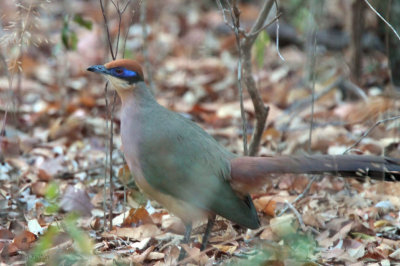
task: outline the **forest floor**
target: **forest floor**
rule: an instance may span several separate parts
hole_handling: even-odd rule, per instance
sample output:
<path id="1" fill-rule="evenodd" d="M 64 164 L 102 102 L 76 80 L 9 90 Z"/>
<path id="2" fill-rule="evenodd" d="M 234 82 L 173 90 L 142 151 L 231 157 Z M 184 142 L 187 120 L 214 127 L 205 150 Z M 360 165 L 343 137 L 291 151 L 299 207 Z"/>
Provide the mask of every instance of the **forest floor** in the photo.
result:
<path id="1" fill-rule="evenodd" d="M 33 1 L 22 1 L 19 7 L 12 1 L 1 1 L 0 6 L 0 53 L 9 65 L 8 73 L 1 65 L 0 88 L 0 105 L 5 134 L 0 137 L 0 250 L 2 265 L 26 263 L 77 265 L 125 264 L 170 265 L 176 263 L 184 230 L 183 223 L 157 203 L 146 199 L 136 187 L 124 163 L 120 137 L 120 102 L 110 87 L 105 92 L 105 81 L 85 70 L 89 66 L 110 61 L 109 48 L 99 1 Z M 305 190 L 312 176 L 285 174 L 271 181 L 263 192 L 252 195 L 262 224 L 259 230 L 246 230 L 222 218 L 217 219 L 206 251 L 200 253 L 201 235 L 205 227 L 205 220 L 195 226 L 185 263 L 208 265 L 215 263 L 230 263 L 240 265 L 364 265 L 369 262 L 384 265 L 400 261 L 400 197 L 400 184 L 368 180 L 364 182 L 332 176 L 319 176 L 305 196 L 294 204 L 282 215 L 276 215 Z M 265 156 L 284 154 L 342 154 L 350 147 L 350 154 L 368 154 L 400 158 L 399 139 L 399 121 L 393 118 L 399 114 L 398 93 L 391 87 L 387 57 L 381 50 L 371 50 L 363 54 L 363 67 L 358 87 L 350 80 L 351 49 L 330 50 L 319 45 L 312 57 L 293 39 L 279 50 L 285 61 L 280 58 L 274 40 L 267 38 L 254 49 L 253 76 L 262 99 L 270 108 L 258 155 Z M 147 1 L 147 58 L 143 53 L 143 43 L 139 1 L 132 1 L 123 14 L 118 57 L 133 58 L 144 64 L 146 81 L 153 86 L 157 100 L 163 105 L 192 119 L 232 152 L 243 155 L 242 124 L 237 83 L 237 50 L 235 36 L 225 23 L 214 1 L 163 1 Z M 327 5 L 320 27 L 329 27 L 332 22 L 345 21 L 349 10 L 344 8 L 342 13 Z M 259 5 L 240 5 L 243 28 L 249 27 L 258 14 Z M 110 2 L 106 8 L 111 39 L 117 40 L 119 25 L 115 8 Z M 250 139 L 255 118 L 252 102 L 245 90 L 244 107 L 248 120 L 247 132 Z M 112 162 L 113 184 L 111 193 L 109 181 L 110 120 L 113 124 L 113 143 Z M 112 230 L 108 229 L 110 202 L 112 206 Z M 311 100 L 313 82 L 315 86 L 315 100 L 313 114 Z M 307 32 L 297 29 L 299 39 L 304 40 Z M 308 80 L 309 73 L 314 73 L 314 82 Z M 312 118 L 313 126 L 310 142 L 310 125 Z M 376 24 L 376 19 L 369 19 L 367 23 Z M 88 20 L 93 26 L 84 28 Z M 303 26 L 307 26 L 307 19 L 303 19 Z"/>

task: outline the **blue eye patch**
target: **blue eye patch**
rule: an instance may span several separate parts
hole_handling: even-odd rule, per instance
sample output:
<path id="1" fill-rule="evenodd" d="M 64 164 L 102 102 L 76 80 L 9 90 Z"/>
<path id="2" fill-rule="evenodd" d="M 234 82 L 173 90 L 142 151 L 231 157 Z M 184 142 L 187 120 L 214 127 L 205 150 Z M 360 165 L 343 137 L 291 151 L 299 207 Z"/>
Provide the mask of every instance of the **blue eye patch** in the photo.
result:
<path id="1" fill-rule="evenodd" d="M 138 76 L 137 72 L 126 69 L 122 67 L 117 67 L 115 68 L 109 69 L 109 70 L 113 76 L 125 78 L 132 77 L 136 77 Z"/>
<path id="2" fill-rule="evenodd" d="M 109 69 L 108 70 L 110 75 L 123 79 L 129 82 L 130 83 L 134 83 L 138 81 L 142 81 L 143 79 L 137 72 L 130 70 L 127 69 L 123 67 L 117 67 Z"/>

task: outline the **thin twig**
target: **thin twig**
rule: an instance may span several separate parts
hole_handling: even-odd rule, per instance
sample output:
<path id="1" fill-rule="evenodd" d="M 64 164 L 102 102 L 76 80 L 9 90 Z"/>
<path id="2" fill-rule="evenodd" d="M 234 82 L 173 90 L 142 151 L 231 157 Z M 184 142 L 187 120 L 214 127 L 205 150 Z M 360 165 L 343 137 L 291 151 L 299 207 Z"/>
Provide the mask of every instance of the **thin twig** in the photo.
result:
<path id="1" fill-rule="evenodd" d="M 104 27 L 106 31 L 107 35 L 107 38 L 110 50 L 111 55 L 114 60 L 115 58 L 115 56 L 112 48 L 112 44 L 110 35 L 108 27 L 108 23 L 106 13 L 103 4 L 102 0 L 99 0 L 99 1 L 101 8 L 103 16 L 104 23 Z"/>
<path id="2" fill-rule="evenodd" d="M 277 52 L 282 61 L 286 61 L 285 60 L 281 53 L 280 54 L 279 41 L 279 31 L 280 27 L 279 20 L 279 15 L 276 21 L 276 46 Z M 274 1 L 276 7 L 277 13 L 279 10 L 279 6 L 277 0 Z"/>
<path id="3" fill-rule="evenodd" d="M 264 25 L 265 21 L 269 14 L 274 3 L 274 0 L 265 0 L 263 5 L 259 14 L 248 35 L 249 35 L 250 41 L 252 41 L 254 42 L 257 36 L 255 35 L 254 34 L 254 33 L 259 32 L 260 29 L 265 28 Z"/>
<path id="4" fill-rule="evenodd" d="M 342 76 L 337 77 L 335 80 L 313 96 L 310 96 L 304 99 L 299 100 L 290 106 L 289 109 L 284 112 L 286 113 L 290 113 L 297 114 L 301 111 L 309 106 L 313 101 L 313 97 L 315 102 L 316 101 L 318 100 L 331 91 L 331 90 L 336 88 L 342 84 L 344 79 Z"/>
<path id="5" fill-rule="evenodd" d="M 229 8 L 232 25 L 228 22 L 225 14 L 225 10 L 220 1 L 221 0 L 217 0 L 217 4 L 222 13 L 224 21 L 235 33 L 239 56 L 238 63 L 238 72 L 237 76 L 243 127 L 243 140 L 245 155 L 254 156 L 257 152 L 265 125 L 268 114 L 268 106 L 265 106 L 259 93 L 256 87 L 256 84 L 252 75 L 251 48 L 257 38 L 258 34 L 270 24 L 265 25 L 265 21 L 275 1 L 273 0 L 265 0 L 265 1 L 257 18 L 250 31 L 247 33 L 241 30 L 240 25 L 240 12 L 237 6 L 237 1 L 232 1 L 232 6 L 228 0 L 224 1 Z M 249 148 L 247 148 L 247 130 L 245 114 L 243 103 L 243 99 L 242 78 L 251 98 L 255 110 L 256 122 L 255 129 L 252 136 Z M 277 19 L 275 18 L 272 22 L 273 22 Z"/>
<path id="6" fill-rule="evenodd" d="M 352 6 L 352 18 L 351 41 L 351 62 L 350 66 L 352 79 L 353 79 L 355 83 L 360 84 L 361 80 L 362 70 L 362 59 L 363 55 L 362 50 L 362 44 L 361 40 L 364 33 L 365 10 L 365 6 L 363 2 L 358 0 L 359 1 L 353 1 Z"/>
<path id="7" fill-rule="evenodd" d="M 295 215 L 296 216 L 299 223 L 303 231 L 306 231 L 307 228 L 306 227 L 299 212 L 297 210 L 290 202 L 286 200 L 285 203 L 286 206 L 291 209 L 291 210 Z"/>
<path id="8" fill-rule="evenodd" d="M 385 19 L 368 1 L 369 0 L 364 0 L 364 1 L 375 14 L 389 27 L 399 40 L 400 40 L 400 36 L 399 35 L 392 25 L 388 22 Z"/>
<path id="9" fill-rule="evenodd" d="M 127 8 L 130 3 L 131 0 L 129 0 L 127 1 L 125 6 L 121 10 L 119 6 L 119 2 L 118 1 L 116 5 L 113 0 L 111 0 L 112 3 L 117 11 L 117 12 L 119 19 L 119 24 L 117 36 L 117 40 L 115 52 L 115 59 L 113 56 L 113 60 L 115 60 L 117 57 L 119 49 L 119 43 L 121 30 L 122 20 L 122 16 L 124 12 L 125 12 Z M 128 30 L 129 32 L 129 27 Z"/>
<path id="10" fill-rule="evenodd" d="M 110 125 L 109 142 L 108 153 L 109 151 L 109 173 L 110 195 L 109 222 L 109 230 L 113 229 L 112 228 L 113 192 L 113 179 L 112 181 L 113 173 L 113 165 L 112 161 L 113 147 L 113 114 L 115 107 L 116 97 L 116 93 L 114 90 L 113 98 L 113 102 L 110 110 L 108 103 L 107 92 L 107 83 L 105 87 L 106 108 L 109 112 Z M 129 4 L 131 0 L 128 0 L 124 8 L 120 9 L 119 2 L 117 4 L 112 0 L 111 1 L 115 8 L 118 14 L 119 19 L 117 39 L 116 48 L 115 53 L 114 53 L 111 39 L 108 26 L 107 15 L 106 15 L 102 0 L 99 0 L 103 16 L 105 29 L 106 30 L 109 47 L 110 52 L 113 60 L 115 60 L 117 56 L 118 52 L 119 42 L 120 37 L 122 20 L 122 16 Z M 106 161 L 107 164 L 107 158 Z"/>
<path id="11" fill-rule="evenodd" d="M 305 197 L 308 193 L 311 188 L 312 184 L 317 180 L 318 176 L 313 176 L 310 180 L 306 187 L 301 194 L 300 193 L 292 203 L 293 204 L 294 204 Z M 286 205 L 277 215 L 278 216 L 280 216 L 285 213 L 290 206 Z"/>
<path id="12" fill-rule="evenodd" d="M 133 12 L 129 11 L 129 15 L 131 12 L 131 17 L 129 25 L 127 26 L 127 30 L 124 37 L 124 42 L 122 52 L 122 58 L 125 58 L 125 54 L 127 39 L 129 35 L 130 30 L 133 24 L 136 17 L 135 16 L 135 7 L 132 7 L 132 11 Z M 138 3 L 139 8 L 144 0 L 140 0 Z M 125 13 L 125 10 L 124 11 Z"/>
<path id="13" fill-rule="evenodd" d="M 395 120 L 400 119 L 400 116 L 396 116 L 392 117 L 380 120 L 375 123 L 375 124 L 362 134 L 360 138 L 353 144 L 344 151 L 343 154 L 345 154 L 355 147 L 356 146 L 367 136 L 368 136 L 371 131 L 381 124 Z"/>
<path id="14" fill-rule="evenodd" d="M 107 209 L 106 198 L 106 194 L 107 174 L 107 166 L 111 164 L 109 161 L 109 156 L 106 155 L 105 157 L 104 174 L 104 180 L 103 199 L 103 208 L 105 213 Z M 104 88 L 105 96 L 105 107 L 107 111 L 109 110 L 109 104 L 107 95 L 108 93 L 108 86 L 109 82 L 107 81 Z M 110 132 L 109 129 L 109 122 L 113 122 L 109 119 L 106 120 L 106 121 L 106 132 Z M 104 220 L 104 226 L 108 225 L 107 224 L 107 217 L 105 214 L 103 218 Z M 111 149 L 108 147 L 109 142 L 106 142 L 105 147 L 108 152 Z M 108 111 L 107 113 L 107 117 L 109 118 L 109 113 Z M 111 227 L 110 230 L 112 229 Z"/>
<path id="15" fill-rule="evenodd" d="M 113 114 L 109 107 L 108 99 L 107 95 L 108 93 L 107 89 L 108 81 L 105 86 L 105 92 L 106 110 L 108 110 L 108 116 L 110 121 L 109 136 L 109 145 L 108 150 L 109 156 L 106 156 L 106 166 L 109 165 L 109 182 L 110 196 L 109 219 L 109 230 L 112 231 L 112 220 L 113 198 L 113 192 L 112 188 L 113 186 L 112 182 L 113 170 L 112 164 L 113 142 L 113 122 L 112 118 Z M 107 16 L 103 7 L 102 0 L 100 0 L 100 3 L 104 20 L 110 52 L 114 61 L 116 58 L 116 54 L 114 54 L 110 35 L 107 20 Z M 104 198 L 106 194 L 106 190 L 105 188 L 107 183 L 105 179 L 104 187 Z M 106 225 L 106 214 L 104 219 L 104 225 Z M 119 41 L 117 39 L 117 47 Z M 114 5 L 116 4 L 112 1 L 111 1 Z M 108 121 L 107 123 L 107 130 L 108 128 Z M 111 109 L 115 109 L 112 106 Z M 120 26 L 122 24 L 119 24 L 119 28 Z M 107 174 L 106 173 L 105 178 L 106 178 Z M 105 204 L 105 201 L 102 203 Z M 121 23 L 121 19 L 119 22 Z M 107 157 L 109 158 L 107 161 Z"/>
<path id="16" fill-rule="evenodd" d="M 308 148 L 308 152 L 311 153 L 312 131 L 313 133 L 314 117 L 315 97 L 315 87 L 316 79 L 315 74 L 316 54 L 316 33 L 317 29 L 315 26 L 315 22 L 313 22 L 312 37 L 312 42 L 313 40 L 312 47 L 313 47 L 311 57 L 311 63 L 310 68 L 311 76 L 310 74 L 311 86 L 311 112 L 310 127 L 309 131 Z"/>
<path id="17" fill-rule="evenodd" d="M 247 34 L 244 36 L 249 37 L 257 37 L 259 33 L 267 28 L 274 23 L 279 21 L 279 19 L 282 15 L 282 13 L 280 13 L 276 15 L 269 23 L 265 24 L 265 25 L 255 32 L 249 33 L 251 34 Z M 279 35 L 277 31 L 277 36 Z"/>
<path id="18" fill-rule="evenodd" d="M 351 93 L 358 97 L 364 101 L 368 101 L 368 97 L 366 93 L 358 86 L 349 80 L 345 80 L 340 84 L 340 88 L 343 90 L 346 90 Z"/>
<path id="19" fill-rule="evenodd" d="M 109 171 L 110 194 L 110 209 L 109 218 L 110 230 L 112 230 L 112 223 L 113 215 L 112 217 L 113 201 L 114 184 L 112 180 L 113 174 L 113 166 L 112 162 L 113 160 L 112 156 L 113 152 L 113 133 L 114 121 L 113 123 L 114 117 L 114 111 L 116 103 L 116 100 L 117 94 L 115 90 L 113 92 L 113 101 L 110 113 L 110 127 L 109 148 L 109 154 L 110 158 L 109 160 L 110 164 Z"/>
<path id="20" fill-rule="evenodd" d="M 109 142 L 110 140 L 109 147 L 109 164 L 110 162 L 109 171 L 110 195 L 110 205 L 108 218 L 109 220 L 109 230 L 112 230 L 112 225 L 113 215 L 112 217 L 113 209 L 114 183 L 112 179 L 113 175 L 113 160 L 112 156 L 114 148 L 114 115 L 115 103 L 117 99 L 117 94 L 114 89 L 113 96 L 113 100 L 109 116 L 110 118 L 110 129 Z M 119 41 L 121 33 L 122 16 L 131 0 L 128 0 L 125 6 L 121 11 L 119 7 L 119 2 L 116 3 L 112 0 L 111 1 L 117 11 L 118 15 L 118 27 L 117 42 L 113 59 L 114 61 L 117 57 L 118 53 Z M 112 51 L 112 46 L 110 46 L 110 51 Z M 107 26 L 107 32 L 108 30 L 108 24 Z M 107 94 L 105 96 L 107 99 Z M 111 43 L 111 40 L 108 41 Z"/>
<path id="21" fill-rule="evenodd" d="M 147 0 L 143 0 L 141 4 L 140 21 L 142 29 L 142 38 L 143 40 L 142 51 L 144 58 L 144 63 L 147 75 L 147 80 L 149 84 L 150 89 L 154 94 L 155 92 L 155 88 L 152 76 L 152 69 L 150 64 L 150 60 L 148 50 L 148 36 L 146 20 L 147 14 Z"/>
<path id="22" fill-rule="evenodd" d="M 226 0 L 226 4 L 228 5 L 231 18 L 234 28 L 235 37 L 239 55 L 237 66 L 237 82 L 239 93 L 240 104 L 242 123 L 243 137 L 243 141 L 244 155 L 246 156 L 248 155 L 247 134 L 247 121 L 243 101 L 242 75 L 242 51 L 240 38 L 239 34 L 240 22 L 240 13 L 238 9 L 235 5 L 237 1 L 234 1 L 234 7 L 230 6 L 229 0 Z"/>
<path id="23" fill-rule="evenodd" d="M 261 139 L 264 129 L 269 111 L 269 107 L 265 105 L 257 89 L 257 87 L 252 74 L 252 70 L 251 49 L 257 37 L 254 33 L 258 32 L 262 29 L 275 1 L 273 0 L 265 0 L 260 12 L 248 35 L 252 37 L 245 37 L 242 42 L 243 56 L 243 62 L 244 72 L 243 72 L 245 84 L 251 98 L 255 110 L 256 122 L 254 131 L 251 139 L 249 151 L 249 155 L 252 156 L 256 155 L 261 142 Z"/>
<path id="24" fill-rule="evenodd" d="M 229 22 L 226 16 L 225 12 L 230 12 L 223 7 L 220 1 L 221 0 L 216 0 L 218 7 L 221 11 L 225 24 L 234 32 L 235 30 L 233 23 L 233 21 L 231 25 Z M 239 33 L 244 35 L 246 34 L 244 29 L 239 27 L 238 32 L 239 30 Z"/>
<path id="25" fill-rule="evenodd" d="M 12 84 L 12 80 L 10 74 L 8 70 L 8 66 L 7 64 L 6 59 L 3 54 L 3 53 L 0 52 L 0 60 L 3 65 L 4 69 L 4 71 L 8 79 L 8 83 L 10 94 L 11 92 L 11 98 L 13 95 Z M 9 105 L 8 106 L 5 110 L 5 113 L 3 119 L 3 123 L 0 132 L 0 136 L 4 137 L 6 133 L 5 128 L 7 120 Z"/>

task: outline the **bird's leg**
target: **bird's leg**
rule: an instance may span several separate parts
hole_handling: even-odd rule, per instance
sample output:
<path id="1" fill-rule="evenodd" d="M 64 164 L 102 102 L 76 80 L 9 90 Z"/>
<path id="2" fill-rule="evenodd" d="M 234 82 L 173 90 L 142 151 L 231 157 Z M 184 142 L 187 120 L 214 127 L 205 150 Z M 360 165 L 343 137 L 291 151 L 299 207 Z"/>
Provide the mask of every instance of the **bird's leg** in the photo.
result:
<path id="1" fill-rule="evenodd" d="M 209 236 L 212 230 L 212 228 L 215 222 L 216 216 L 217 215 L 213 214 L 212 217 L 209 218 L 207 224 L 202 240 L 201 251 L 202 251 L 206 248 L 208 241 Z"/>
<path id="2" fill-rule="evenodd" d="M 185 244 L 189 243 L 192 229 L 192 223 L 189 223 L 185 225 L 185 234 L 183 239 L 181 243 L 184 244 Z M 180 252 L 178 259 L 178 261 L 182 260 L 185 257 L 186 253 L 184 248 L 182 246 Z"/>

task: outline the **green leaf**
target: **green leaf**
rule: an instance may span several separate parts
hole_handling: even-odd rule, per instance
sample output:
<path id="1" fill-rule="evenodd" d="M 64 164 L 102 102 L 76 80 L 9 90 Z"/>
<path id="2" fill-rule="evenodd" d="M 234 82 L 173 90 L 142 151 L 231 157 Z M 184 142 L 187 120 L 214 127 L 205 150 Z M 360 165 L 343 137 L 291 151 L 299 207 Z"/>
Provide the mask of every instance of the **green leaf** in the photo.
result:
<path id="1" fill-rule="evenodd" d="M 53 201 L 58 198 L 59 194 L 58 186 L 55 182 L 51 182 L 48 186 L 46 191 L 45 194 L 45 198 L 50 201 Z"/>
<path id="2" fill-rule="evenodd" d="M 53 226 L 49 226 L 46 233 L 42 236 L 35 247 L 32 252 L 30 252 L 28 256 L 27 265 L 32 265 L 37 262 L 43 261 L 47 261 L 49 255 L 46 255 L 44 252 L 51 248 L 53 244 L 54 237 L 58 234 L 59 230 L 55 227 Z"/>
<path id="3" fill-rule="evenodd" d="M 56 213 L 59 209 L 59 206 L 57 201 L 59 197 L 59 185 L 55 182 L 51 182 L 48 186 L 45 193 L 45 197 L 49 204 L 47 207 L 46 205 L 45 214 L 48 214 L 47 215 Z"/>
<path id="4" fill-rule="evenodd" d="M 373 236 L 368 235 L 363 233 L 357 232 L 351 232 L 350 235 L 355 238 L 358 239 L 370 241 L 373 241 L 377 239 Z"/>
<path id="5" fill-rule="evenodd" d="M 70 48 L 71 50 L 75 50 L 77 49 L 78 39 L 76 32 L 71 32 L 70 35 Z"/>
<path id="6" fill-rule="evenodd" d="M 290 257 L 300 261 L 305 261 L 311 257 L 315 253 L 317 248 L 317 244 L 316 242 L 311 235 L 306 234 L 302 233 L 294 233 L 296 234 L 291 234 L 284 237 L 285 243 L 290 249 Z"/>
<path id="7" fill-rule="evenodd" d="M 68 15 L 66 15 L 65 17 L 64 15 L 64 19 L 63 26 L 61 32 L 61 36 L 62 42 L 65 48 L 68 49 L 69 49 L 69 41 L 68 43 L 69 36 L 68 38 L 69 32 L 69 24 Z"/>
<path id="8" fill-rule="evenodd" d="M 51 204 L 45 208 L 45 213 L 46 215 L 50 215 L 55 213 L 58 212 L 59 208 L 58 204 Z"/>
<path id="9" fill-rule="evenodd" d="M 78 228 L 76 224 L 78 216 L 79 215 L 73 214 L 75 213 L 71 213 L 65 218 L 64 223 L 65 229 L 67 232 L 77 245 L 79 249 L 80 250 L 76 250 L 82 254 L 92 254 L 93 247 L 92 242 L 90 238 L 85 232 Z"/>
<path id="10" fill-rule="evenodd" d="M 69 26 L 69 17 L 67 14 L 64 18 L 63 29 L 62 27 L 61 36 L 62 42 L 64 46 L 67 50 L 76 50 L 77 48 L 78 41 L 78 37 L 75 31 L 71 30 Z M 88 29 L 92 29 L 92 22 L 90 21 L 84 20 L 81 16 L 77 15 L 75 15 L 73 21 L 77 23 L 79 25 Z"/>
<path id="11" fill-rule="evenodd" d="M 88 20 L 83 19 L 81 15 L 76 14 L 74 17 L 73 21 L 79 25 L 89 30 L 92 30 L 92 22 Z"/>
<path id="12" fill-rule="evenodd" d="M 254 45 L 255 49 L 255 57 L 259 68 L 262 68 L 264 64 L 264 60 L 265 50 L 266 46 L 270 43 L 270 38 L 266 31 L 264 30 L 260 32 L 256 40 Z"/>

